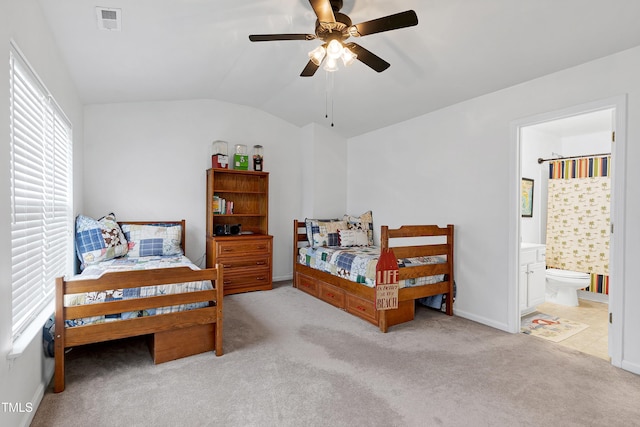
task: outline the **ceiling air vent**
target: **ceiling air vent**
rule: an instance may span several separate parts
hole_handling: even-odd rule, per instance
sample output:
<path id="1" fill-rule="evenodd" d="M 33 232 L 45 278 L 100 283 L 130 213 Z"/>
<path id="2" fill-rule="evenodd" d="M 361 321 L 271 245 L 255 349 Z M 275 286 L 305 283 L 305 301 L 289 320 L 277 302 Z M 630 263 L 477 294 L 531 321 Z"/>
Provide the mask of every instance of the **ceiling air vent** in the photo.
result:
<path id="1" fill-rule="evenodd" d="M 121 31 L 121 9 L 114 9 L 98 7 L 96 9 L 98 28 L 102 30 L 117 31 Z"/>

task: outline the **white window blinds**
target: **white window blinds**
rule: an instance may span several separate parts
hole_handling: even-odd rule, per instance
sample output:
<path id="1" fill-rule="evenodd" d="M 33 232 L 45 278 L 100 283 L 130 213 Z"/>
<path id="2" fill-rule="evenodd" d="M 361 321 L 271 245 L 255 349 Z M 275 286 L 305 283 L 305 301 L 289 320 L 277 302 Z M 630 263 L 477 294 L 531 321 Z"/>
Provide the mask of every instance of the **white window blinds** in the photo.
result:
<path id="1" fill-rule="evenodd" d="M 10 54 L 10 144 L 12 271 L 12 335 L 14 340 L 28 327 L 30 323 L 54 297 L 55 278 L 69 272 L 72 239 L 72 194 L 71 189 L 72 175 L 72 148 L 71 125 L 41 82 L 13 45 Z"/>

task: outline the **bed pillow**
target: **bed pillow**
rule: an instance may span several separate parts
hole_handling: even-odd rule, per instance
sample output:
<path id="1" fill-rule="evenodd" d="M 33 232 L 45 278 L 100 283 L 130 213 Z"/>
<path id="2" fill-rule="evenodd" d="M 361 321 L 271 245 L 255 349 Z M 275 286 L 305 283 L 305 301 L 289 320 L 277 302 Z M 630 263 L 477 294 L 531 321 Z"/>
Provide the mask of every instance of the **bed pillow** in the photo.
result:
<path id="1" fill-rule="evenodd" d="M 314 239 L 313 237 L 314 233 L 320 233 L 319 227 L 319 223 L 322 222 L 324 223 L 329 222 L 340 221 L 340 219 L 314 219 L 306 218 L 305 223 L 307 235 L 307 239 L 310 246 L 314 247 Z"/>
<path id="2" fill-rule="evenodd" d="M 370 246 L 367 233 L 363 230 L 349 229 L 344 229 L 338 230 L 339 236 L 339 246 L 343 247 L 366 246 Z"/>
<path id="3" fill-rule="evenodd" d="M 346 214 L 344 215 L 343 220 L 347 222 L 349 229 L 354 230 L 360 230 L 366 233 L 367 235 L 368 246 L 373 246 L 374 242 L 373 235 L 373 228 L 372 211 L 370 210 L 358 216 L 354 216 Z"/>
<path id="4" fill-rule="evenodd" d="M 111 213 L 98 220 L 80 214 L 76 219 L 76 232 L 75 237 L 76 247 L 76 251 L 81 264 L 80 268 L 83 269 L 87 266 L 103 261 L 119 257 L 127 254 L 128 250 L 127 241 L 123 232 L 117 222 L 114 214 Z"/>
<path id="5" fill-rule="evenodd" d="M 175 255 L 182 255 L 183 251 L 180 245 L 182 232 L 180 225 L 162 225 L 123 224 L 122 229 L 128 241 L 128 257 L 162 256 Z"/>
<path id="6" fill-rule="evenodd" d="M 340 246 L 339 231 L 348 229 L 348 224 L 344 221 L 317 221 L 317 229 L 314 228 L 313 237 L 312 235 L 313 240 L 312 247 L 335 246 Z"/>

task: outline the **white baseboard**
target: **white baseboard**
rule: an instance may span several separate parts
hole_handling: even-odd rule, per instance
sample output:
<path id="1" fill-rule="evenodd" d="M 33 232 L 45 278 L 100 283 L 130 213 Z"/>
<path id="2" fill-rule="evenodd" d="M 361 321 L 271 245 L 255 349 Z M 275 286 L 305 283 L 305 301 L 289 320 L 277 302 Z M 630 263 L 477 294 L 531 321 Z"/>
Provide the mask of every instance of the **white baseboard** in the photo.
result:
<path id="1" fill-rule="evenodd" d="M 289 275 L 279 276 L 275 277 L 277 276 L 272 277 L 272 281 L 275 282 L 285 281 L 292 280 L 293 276 L 293 274 L 287 274 Z"/>
<path id="2" fill-rule="evenodd" d="M 475 315 L 464 311 L 458 310 L 457 311 L 454 306 L 454 315 L 460 317 L 479 323 L 486 325 L 493 328 L 501 330 L 507 332 L 512 333 L 509 328 L 508 324 L 497 322 L 491 319 L 480 316 Z"/>
<path id="3" fill-rule="evenodd" d="M 596 302 L 604 303 L 608 304 L 609 300 L 609 299 L 608 295 L 580 290 L 578 290 L 578 298 Z"/>
<path id="4" fill-rule="evenodd" d="M 621 368 L 628 371 L 638 375 L 640 375 L 640 365 L 636 363 L 634 363 L 628 362 L 623 360 L 620 365 Z"/>

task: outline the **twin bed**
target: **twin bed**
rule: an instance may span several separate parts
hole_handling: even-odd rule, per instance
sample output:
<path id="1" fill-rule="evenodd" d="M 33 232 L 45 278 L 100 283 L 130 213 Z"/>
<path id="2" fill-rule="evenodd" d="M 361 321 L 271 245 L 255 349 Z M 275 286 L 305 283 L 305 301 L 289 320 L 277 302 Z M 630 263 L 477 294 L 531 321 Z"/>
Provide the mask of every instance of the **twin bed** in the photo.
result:
<path id="1" fill-rule="evenodd" d="M 373 227 L 370 214 L 365 219 L 344 217 L 346 221 L 334 220 L 293 220 L 293 286 L 377 326 L 385 333 L 390 326 L 414 320 L 416 300 L 432 307 L 441 309 L 448 315 L 453 315 L 454 285 L 454 226 L 439 227 L 435 225 L 405 225 L 397 229 L 381 226 L 380 247 L 372 246 Z M 391 248 L 399 262 L 399 272 L 400 288 L 398 294 L 398 309 L 376 310 L 375 272 L 380 250 Z M 341 230 L 346 226 L 341 222 L 347 222 L 348 231 Z M 358 232 L 362 237 L 354 237 Z"/>
<path id="2" fill-rule="evenodd" d="M 65 387 L 64 367 L 65 361 L 65 349 L 80 345 L 142 335 L 147 335 L 154 364 L 208 351 L 215 351 L 216 356 L 223 355 L 223 268 L 199 269 L 184 256 L 185 221 L 121 222 L 122 230 L 127 229 L 128 242 L 115 225 L 115 218 L 106 218 L 107 227 L 100 223 L 101 230 L 89 227 L 80 230 L 77 223 L 76 236 L 88 237 L 84 243 L 78 244 L 86 250 L 78 255 L 87 263 L 81 275 L 67 279 L 63 277 L 56 279 L 55 339 L 54 343 L 55 371 L 54 392 L 62 392 Z M 127 243 L 131 257 L 121 252 L 118 246 Z M 86 242 L 92 240 L 100 243 L 87 246 Z M 168 230 L 174 233 L 172 239 L 167 239 Z"/>

